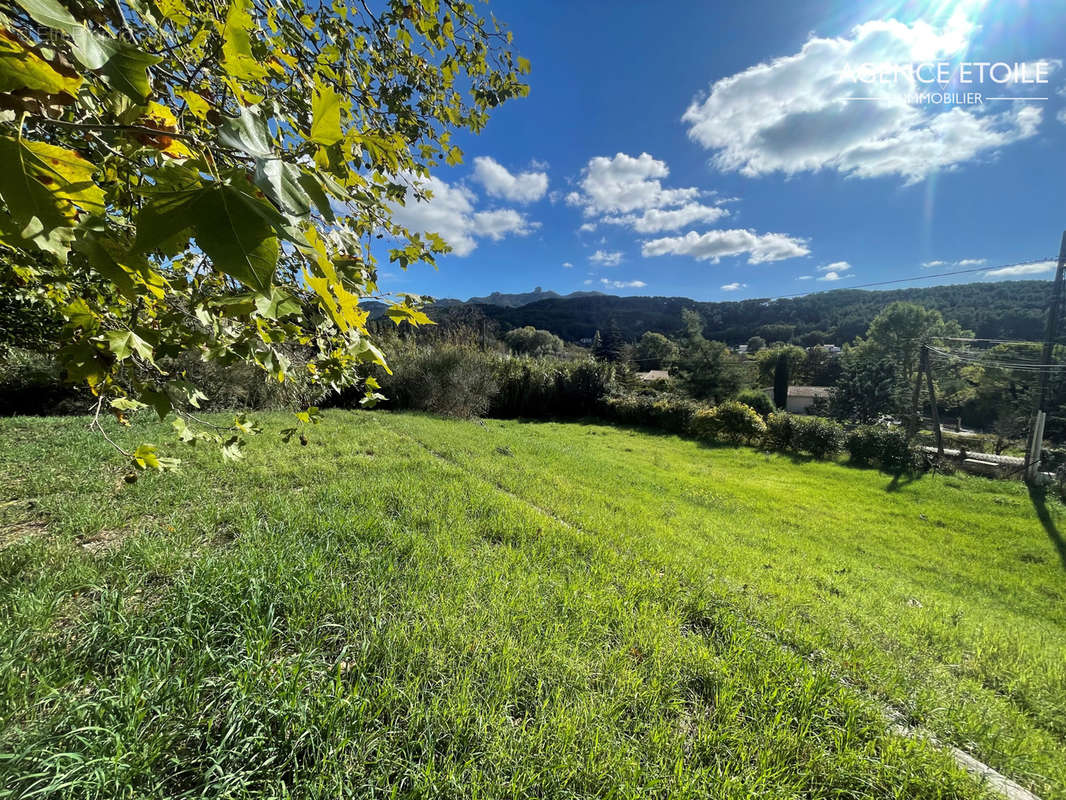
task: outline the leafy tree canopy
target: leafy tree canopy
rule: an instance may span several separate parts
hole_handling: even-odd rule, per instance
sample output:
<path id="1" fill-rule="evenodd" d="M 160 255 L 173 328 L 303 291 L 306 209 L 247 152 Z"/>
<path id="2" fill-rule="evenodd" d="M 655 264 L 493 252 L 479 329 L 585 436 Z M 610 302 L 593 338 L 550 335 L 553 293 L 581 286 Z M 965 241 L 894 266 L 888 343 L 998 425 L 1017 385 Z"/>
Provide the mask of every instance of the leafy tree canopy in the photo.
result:
<path id="1" fill-rule="evenodd" d="M 660 333 L 647 330 L 641 337 L 636 347 L 635 358 L 638 368 L 642 370 L 670 369 L 676 362 L 679 354 L 678 345 Z"/>
<path id="2" fill-rule="evenodd" d="M 481 130 L 492 107 L 528 91 L 521 79 L 529 64 L 510 51 L 511 35 L 461 0 L 296 3 L 259 0 L 118 0 L 83 4 L 70 0 L 14 0 L 4 6 L 0 45 L 0 284 L 17 284 L 20 302 L 63 317 L 61 361 L 70 379 L 88 386 L 97 398 L 96 418 L 109 411 L 122 422 L 131 411 L 150 405 L 162 417 L 176 411 L 175 426 L 182 440 L 218 440 L 227 457 L 239 457 L 244 435 L 255 430 L 244 419 L 222 432 L 193 423 L 201 392 L 173 363 L 189 353 L 221 363 L 251 362 L 273 379 L 339 388 L 356 384 L 359 366 L 385 361 L 370 335 L 360 299 L 377 294 L 374 240 L 390 237 L 389 260 L 404 268 L 448 250 L 439 236 L 413 234 L 392 221 L 390 208 L 424 193 L 417 182 L 442 160 L 454 165 L 463 155 L 450 139 L 455 129 Z M 419 296 L 392 298 L 387 313 L 394 322 L 425 323 Z M 141 467 L 167 467 L 151 445 L 142 445 L 131 457 Z M 361 387 L 372 401 L 376 384 L 369 378 Z"/>

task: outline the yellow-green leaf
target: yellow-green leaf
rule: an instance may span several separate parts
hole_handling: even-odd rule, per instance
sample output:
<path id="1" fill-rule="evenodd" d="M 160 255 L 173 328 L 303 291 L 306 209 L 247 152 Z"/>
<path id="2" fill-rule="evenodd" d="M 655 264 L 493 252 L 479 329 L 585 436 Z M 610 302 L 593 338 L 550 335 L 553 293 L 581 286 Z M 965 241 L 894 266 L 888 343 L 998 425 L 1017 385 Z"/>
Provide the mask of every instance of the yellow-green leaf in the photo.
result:
<path id="1" fill-rule="evenodd" d="M 320 77 L 316 75 L 315 82 L 315 88 L 312 100 L 312 115 L 311 140 L 324 146 L 328 147 L 340 141 L 343 137 L 341 129 L 340 97 L 332 88 L 322 82 Z"/>

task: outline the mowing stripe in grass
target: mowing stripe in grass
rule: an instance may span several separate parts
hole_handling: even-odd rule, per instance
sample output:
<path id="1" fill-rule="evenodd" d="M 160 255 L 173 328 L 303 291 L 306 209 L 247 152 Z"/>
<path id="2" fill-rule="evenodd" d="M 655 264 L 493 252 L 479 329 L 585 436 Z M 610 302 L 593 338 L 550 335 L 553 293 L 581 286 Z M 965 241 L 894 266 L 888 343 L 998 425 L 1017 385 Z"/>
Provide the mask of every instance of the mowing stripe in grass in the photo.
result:
<path id="1" fill-rule="evenodd" d="M 932 732 L 921 727 L 908 725 L 899 711 L 888 706 L 882 706 L 882 712 L 888 729 L 900 736 L 920 739 L 949 754 L 958 765 L 1007 800 L 1041 800 L 1038 796 L 979 760 L 969 753 L 957 747 L 940 743 Z M 527 505 L 538 512 L 585 536 L 592 537 L 591 533 L 550 510 L 517 495 L 497 481 L 489 481 L 456 459 L 436 450 L 414 435 L 401 433 L 404 438 L 420 446 L 435 457 L 460 469 L 492 486 L 498 491 Z M 736 607 L 731 605 L 729 611 L 746 624 L 754 635 L 806 660 L 806 656 L 794 645 L 760 626 Z M 846 691 L 857 691 L 855 687 L 836 676 L 837 680 Z M 878 705 L 877 699 L 865 693 L 860 693 L 864 699 Z M 819 669 L 818 665 L 811 663 L 812 669 Z"/>

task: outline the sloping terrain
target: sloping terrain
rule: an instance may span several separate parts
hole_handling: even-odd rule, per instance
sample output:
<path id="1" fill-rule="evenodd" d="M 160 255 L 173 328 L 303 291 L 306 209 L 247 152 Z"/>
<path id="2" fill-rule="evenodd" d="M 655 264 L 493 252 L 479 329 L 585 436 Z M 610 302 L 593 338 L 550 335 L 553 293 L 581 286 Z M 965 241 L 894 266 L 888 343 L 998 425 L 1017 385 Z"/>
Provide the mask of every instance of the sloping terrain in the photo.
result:
<path id="1" fill-rule="evenodd" d="M 274 434 L 288 419 L 270 416 L 238 465 L 221 464 L 214 450 L 185 450 L 183 473 L 126 481 L 120 459 L 78 419 L 0 419 L 0 796 L 583 797 L 979 797 L 986 791 L 936 746 L 889 731 L 884 710 L 967 751 L 1046 798 L 1066 797 L 1066 566 L 1061 507 L 1012 483 L 934 475 L 906 483 L 879 473 L 595 425 L 448 421 L 414 415 L 331 411 L 304 447 L 282 444 Z M 120 434 L 125 441 L 166 441 L 166 426 L 142 424 Z"/>

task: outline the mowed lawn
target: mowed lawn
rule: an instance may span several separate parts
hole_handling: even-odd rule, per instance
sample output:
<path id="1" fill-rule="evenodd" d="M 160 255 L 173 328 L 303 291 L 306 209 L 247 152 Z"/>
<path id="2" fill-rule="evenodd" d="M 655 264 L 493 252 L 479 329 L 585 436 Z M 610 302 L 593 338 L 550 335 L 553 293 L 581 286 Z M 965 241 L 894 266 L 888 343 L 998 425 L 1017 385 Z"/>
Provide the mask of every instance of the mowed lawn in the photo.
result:
<path id="1" fill-rule="evenodd" d="M 145 423 L 115 434 L 121 441 L 165 444 L 185 461 L 180 475 L 149 475 L 127 484 L 121 459 L 79 419 L 0 419 L 0 797 L 603 797 L 982 797 L 988 791 L 927 740 L 893 733 L 884 712 L 964 749 L 1045 798 L 1066 798 L 1066 561 L 1061 504 L 1031 499 L 1022 484 L 940 474 L 902 482 L 881 473 L 592 424 L 448 421 L 417 415 L 333 411 L 309 433 L 309 445 L 282 444 L 276 434 L 292 417 L 259 414 L 264 430 L 239 464 L 223 464 L 214 449 L 170 446 L 169 426 Z"/>

